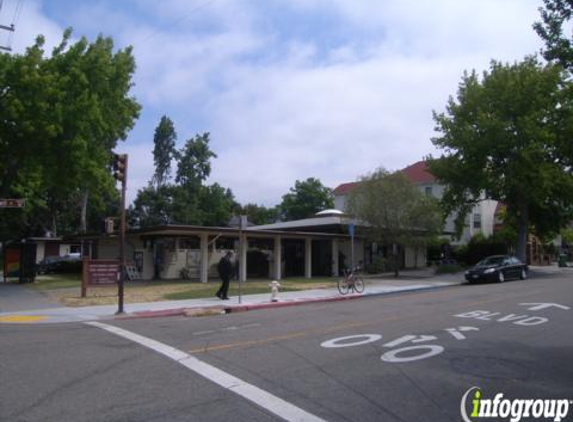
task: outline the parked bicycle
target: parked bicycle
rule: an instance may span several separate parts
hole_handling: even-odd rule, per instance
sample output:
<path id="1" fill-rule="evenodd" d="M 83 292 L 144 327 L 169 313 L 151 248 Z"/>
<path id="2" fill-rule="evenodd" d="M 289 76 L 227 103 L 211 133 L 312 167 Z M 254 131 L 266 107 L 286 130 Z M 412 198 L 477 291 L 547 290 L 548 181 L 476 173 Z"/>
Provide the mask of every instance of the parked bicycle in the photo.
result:
<path id="1" fill-rule="evenodd" d="M 351 290 L 357 293 L 362 293 L 364 290 L 364 280 L 356 273 L 359 271 L 359 267 L 354 268 L 356 269 L 350 270 L 344 270 L 344 278 L 338 280 L 338 289 L 341 295 L 347 294 Z"/>

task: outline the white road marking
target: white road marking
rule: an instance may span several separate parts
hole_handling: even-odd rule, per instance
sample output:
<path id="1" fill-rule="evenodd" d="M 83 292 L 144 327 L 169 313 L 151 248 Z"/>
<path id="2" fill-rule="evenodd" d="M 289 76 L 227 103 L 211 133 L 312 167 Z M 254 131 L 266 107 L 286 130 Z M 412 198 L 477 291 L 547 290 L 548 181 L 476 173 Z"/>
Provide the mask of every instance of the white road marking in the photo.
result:
<path id="1" fill-rule="evenodd" d="M 432 357 L 441 353 L 445 350 L 444 347 L 437 345 L 422 345 L 418 346 L 411 346 L 389 351 L 385 353 L 381 356 L 381 360 L 386 362 L 395 363 L 405 363 Z M 404 357 L 400 357 L 399 354 L 404 352 L 415 351 L 422 351 L 426 348 L 427 352 L 417 355 Z"/>
<path id="2" fill-rule="evenodd" d="M 295 406 L 263 390 L 196 358 L 187 353 L 160 342 L 114 326 L 98 322 L 86 322 L 85 324 L 102 329 L 116 335 L 132 341 L 157 352 L 179 363 L 198 374 L 226 389 L 252 402 L 262 408 L 289 422 L 326 422 L 326 421 Z"/>
<path id="3" fill-rule="evenodd" d="M 468 337 L 462 334 L 462 332 L 473 331 L 479 331 L 479 328 L 475 327 L 471 327 L 461 326 L 463 327 L 451 328 L 445 329 L 445 331 L 449 333 L 455 338 L 458 340 L 464 340 Z"/>
<path id="4" fill-rule="evenodd" d="M 375 334 L 361 334 L 359 335 L 354 335 L 337 338 L 322 342 L 321 346 L 325 348 L 335 348 L 350 347 L 362 345 L 377 341 L 381 339 L 383 335 Z M 347 341 L 349 340 L 356 340 L 354 341 Z"/>
<path id="5" fill-rule="evenodd" d="M 534 305 L 531 307 L 527 309 L 535 311 L 553 307 L 555 307 L 559 309 L 567 310 L 571 309 L 568 306 L 562 305 L 555 303 L 520 303 L 519 305 L 525 306 L 529 306 Z"/>

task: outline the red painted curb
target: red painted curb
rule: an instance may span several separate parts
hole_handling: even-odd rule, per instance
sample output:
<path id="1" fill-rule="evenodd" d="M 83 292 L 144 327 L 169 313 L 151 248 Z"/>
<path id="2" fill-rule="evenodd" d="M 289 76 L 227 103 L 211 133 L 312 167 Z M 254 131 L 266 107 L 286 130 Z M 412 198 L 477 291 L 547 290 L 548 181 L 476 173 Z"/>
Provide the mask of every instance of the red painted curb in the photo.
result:
<path id="1" fill-rule="evenodd" d="M 178 309 L 172 309 L 156 311 L 147 311 L 135 312 L 131 314 L 128 314 L 124 316 L 116 316 L 116 319 L 132 319 L 147 318 L 164 317 L 177 316 L 181 316 L 185 315 L 185 308 L 180 308 Z"/>
<path id="2" fill-rule="evenodd" d="M 257 304 L 247 305 L 239 305 L 229 306 L 225 308 L 226 313 L 230 313 L 245 312 L 253 310 L 258 310 L 274 308 L 279 308 L 293 306 L 300 306 L 314 303 L 343 301 L 347 300 L 358 299 L 364 297 L 363 295 L 357 295 L 353 296 L 345 296 L 325 298 L 318 298 L 288 302 L 273 302 Z"/>
<path id="3" fill-rule="evenodd" d="M 293 306 L 299 306 L 314 303 L 342 301 L 356 299 L 364 297 L 363 295 L 356 295 L 354 296 L 345 296 L 325 298 L 316 298 L 305 300 L 300 300 L 289 302 L 272 302 L 256 304 L 242 305 L 236 305 L 221 307 L 214 307 L 182 308 L 154 311 L 142 311 L 124 315 L 115 316 L 115 319 L 128 320 L 133 319 L 167 317 L 178 316 L 186 316 L 186 311 L 193 309 L 201 310 L 210 309 L 219 309 L 224 310 L 225 313 L 235 313 L 274 308 L 279 308 Z"/>

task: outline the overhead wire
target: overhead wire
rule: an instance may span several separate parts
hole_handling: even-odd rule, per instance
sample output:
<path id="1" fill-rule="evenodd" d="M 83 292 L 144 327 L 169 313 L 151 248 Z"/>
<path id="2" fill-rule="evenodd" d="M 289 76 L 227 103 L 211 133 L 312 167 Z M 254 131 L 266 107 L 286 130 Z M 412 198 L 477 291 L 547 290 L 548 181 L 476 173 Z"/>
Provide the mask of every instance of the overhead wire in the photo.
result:
<path id="1" fill-rule="evenodd" d="M 173 25 L 185 20 L 195 13 L 199 10 L 219 0 L 208 0 L 198 5 L 187 13 L 173 20 L 168 22 L 167 25 Z M 143 43 L 156 36 L 161 33 L 161 29 L 156 29 L 147 36 L 141 39 L 134 43 L 134 48 L 138 44 Z"/>
<path id="2" fill-rule="evenodd" d="M 23 6 L 24 0 L 18 0 L 17 5 L 15 9 L 14 14 L 12 20 L 12 25 L 14 25 L 14 27 L 19 19 Z"/>

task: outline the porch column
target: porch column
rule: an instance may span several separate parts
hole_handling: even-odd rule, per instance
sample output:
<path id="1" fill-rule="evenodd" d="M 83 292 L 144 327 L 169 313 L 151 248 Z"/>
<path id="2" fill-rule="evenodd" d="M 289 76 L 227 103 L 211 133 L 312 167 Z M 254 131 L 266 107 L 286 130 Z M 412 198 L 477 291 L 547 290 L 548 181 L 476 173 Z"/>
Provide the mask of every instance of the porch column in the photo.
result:
<path id="1" fill-rule="evenodd" d="M 275 280 L 282 280 L 282 240 L 280 236 L 276 236 L 274 239 L 274 249 L 273 253 L 274 261 L 274 270 L 273 272 Z"/>
<path id="2" fill-rule="evenodd" d="M 333 239 L 332 242 L 332 247 L 331 251 L 332 255 L 332 265 L 331 272 L 333 277 L 335 277 L 339 275 L 339 240 L 337 239 Z"/>
<path id="3" fill-rule="evenodd" d="M 241 250 L 239 265 L 240 271 L 239 278 L 240 282 L 245 282 L 247 279 L 247 251 L 248 247 L 247 236 L 243 235 L 239 240 L 241 243 L 242 247 L 240 248 Z"/>
<path id="4" fill-rule="evenodd" d="M 309 278 L 308 279 L 312 278 L 312 239 L 310 238 L 306 238 L 305 241 L 305 278 Z"/>
<path id="5" fill-rule="evenodd" d="M 208 247 L 208 233 L 202 233 L 200 236 L 200 283 L 207 283 L 208 281 L 209 260 Z"/>

